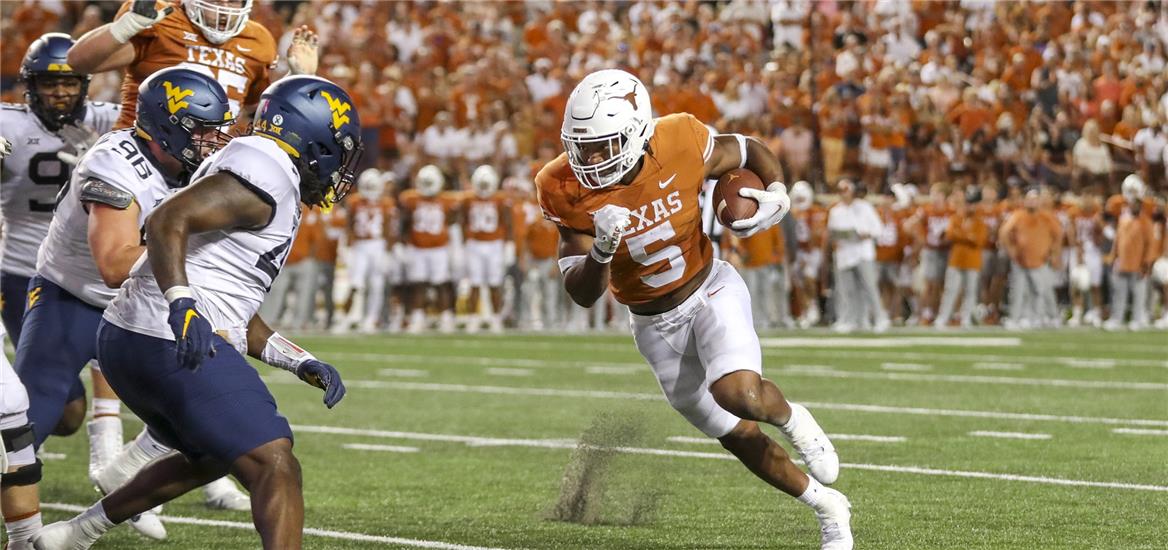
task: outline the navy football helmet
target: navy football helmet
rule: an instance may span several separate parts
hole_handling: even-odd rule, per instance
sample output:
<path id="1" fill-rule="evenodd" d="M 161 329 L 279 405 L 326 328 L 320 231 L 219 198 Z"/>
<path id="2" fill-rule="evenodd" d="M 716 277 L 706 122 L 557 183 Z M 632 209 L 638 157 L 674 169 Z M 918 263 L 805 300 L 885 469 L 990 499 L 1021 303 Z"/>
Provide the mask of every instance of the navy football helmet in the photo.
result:
<path id="1" fill-rule="evenodd" d="M 294 158 L 301 171 L 301 199 L 307 204 L 327 207 L 342 200 L 352 187 L 356 168 L 362 152 L 360 121 L 352 99 L 348 93 L 337 85 L 323 78 L 312 76 L 288 76 L 274 83 L 263 92 L 253 122 L 252 133 L 274 140 L 284 151 Z"/>
<path id="2" fill-rule="evenodd" d="M 235 123 L 226 93 L 215 79 L 191 69 L 179 66 L 161 70 L 153 74 L 140 85 L 137 101 L 136 128 L 140 137 L 158 144 L 162 150 L 181 161 L 188 171 L 194 171 L 204 158 L 225 145 L 230 138 L 222 129 Z"/>
<path id="3" fill-rule="evenodd" d="M 55 131 L 68 124 L 77 123 L 85 118 L 85 100 L 91 76 L 74 71 L 67 61 L 66 56 L 74 41 L 69 35 L 62 33 L 46 33 L 32 43 L 29 47 L 20 67 L 20 78 L 26 85 L 25 97 L 30 108 L 50 131 Z M 53 79 L 63 78 L 76 78 L 80 83 L 80 92 L 74 96 L 70 93 L 64 96 L 66 100 L 72 95 L 72 101 L 62 108 L 48 104 L 40 91 L 40 85 L 48 86 Z M 54 90 L 51 97 L 57 97 L 60 93 Z"/>

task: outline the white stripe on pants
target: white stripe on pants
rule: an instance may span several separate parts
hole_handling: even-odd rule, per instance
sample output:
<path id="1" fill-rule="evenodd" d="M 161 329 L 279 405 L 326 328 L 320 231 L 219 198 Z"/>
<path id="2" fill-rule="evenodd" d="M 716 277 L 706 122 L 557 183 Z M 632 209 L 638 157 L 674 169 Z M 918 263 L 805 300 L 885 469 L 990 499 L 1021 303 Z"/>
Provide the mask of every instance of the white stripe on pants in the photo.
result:
<path id="1" fill-rule="evenodd" d="M 1112 271 L 1111 319 L 1121 323 L 1124 321 L 1127 310 L 1129 293 L 1131 298 L 1131 319 L 1132 323 L 1144 324 L 1148 322 L 1147 300 L 1148 278 L 1136 272 L 1123 273 Z"/>
<path id="2" fill-rule="evenodd" d="M 937 320 L 940 323 L 947 323 L 951 317 L 958 295 L 962 296 L 962 300 L 959 321 L 964 324 L 970 322 L 973 308 L 977 301 L 978 284 L 980 276 L 979 270 L 964 270 L 949 266 L 946 271 L 944 283 L 944 291 Z"/>
<path id="3" fill-rule="evenodd" d="M 849 268 L 835 269 L 835 283 L 836 295 L 833 300 L 835 304 L 837 322 L 841 322 L 860 327 L 868 326 L 871 322 L 882 323 L 888 319 L 887 314 L 880 299 L 876 266 L 874 261 L 867 260 Z"/>

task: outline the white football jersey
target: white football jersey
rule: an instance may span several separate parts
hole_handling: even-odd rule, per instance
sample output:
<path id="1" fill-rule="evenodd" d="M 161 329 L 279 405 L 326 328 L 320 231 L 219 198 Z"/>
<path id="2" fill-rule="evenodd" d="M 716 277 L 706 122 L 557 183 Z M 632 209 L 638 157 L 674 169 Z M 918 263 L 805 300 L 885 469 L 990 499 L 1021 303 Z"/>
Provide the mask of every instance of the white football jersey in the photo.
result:
<path id="1" fill-rule="evenodd" d="M 27 277 L 34 276 L 37 250 L 46 236 L 60 190 L 69 180 L 71 167 L 57 157 L 57 153 L 68 146 L 57 134 L 49 131 L 26 104 L 6 104 L 0 105 L 0 132 L 13 144 L 13 153 L 3 160 L 3 169 L 0 173 L 0 208 L 3 214 L 2 241 L 0 245 L 0 258 L 5 272 Z M 84 123 L 100 135 L 109 131 L 119 115 L 120 108 L 114 104 L 88 101 Z"/>
<path id="2" fill-rule="evenodd" d="M 221 172 L 230 172 L 272 207 L 272 216 L 267 225 L 260 228 L 222 230 L 192 235 L 188 242 L 185 272 L 198 309 L 216 331 L 241 335 L 250 320 L 258 311 L 273 281 L 283 266 L 300 224 L 300 177 L 289 156 L 272 141 L 260 136 L 243 136 L 235 139 L 203 162 L 190 181 Z M 129 278 L 105 312 L 106 320 L 124 329 L 167 340 L 175 339 L 168 324 L 169 307 L 154 277 L 147 254 L 143 254 L 132 270 Z"/>
<path id="3" fill-rule="evenodd" d="M 138 225 L 142 228 L 146 218 L 160 202 L 175 191 L 166 181 L 161 173 L 141 151 L 132 128 L 107 133 L 82 157 L 59 201 L 46 238 L 37 255 L 36 272 L 87 303 L 100 308 L 106 307 L 118 291 L 106 286 L 92 257 L 88 241 L 88 206 L 82 203 L 82 192 L 87 181 L 96 179 L 132 196 L 139 207 Z"/>

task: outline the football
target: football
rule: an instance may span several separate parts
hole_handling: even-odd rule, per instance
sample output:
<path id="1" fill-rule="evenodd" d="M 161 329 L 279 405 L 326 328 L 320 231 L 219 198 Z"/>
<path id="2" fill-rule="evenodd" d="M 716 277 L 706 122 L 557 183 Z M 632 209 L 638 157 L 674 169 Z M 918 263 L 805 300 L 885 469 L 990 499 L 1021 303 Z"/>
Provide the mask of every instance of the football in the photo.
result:
<path id="1" fill-rule="evenodd" d="M 759 205 L 755 199 L 739 196 L 739 190 L 745 187 L 763 190 L 765 186 L 759 177 L 751 171 L 744 168 L 739 168 L 727 172 L 717 181 L 712 195 L 716 216 L 721 224 L 729 228 L 734 221 L 750 218 L 756 213 Z"/>

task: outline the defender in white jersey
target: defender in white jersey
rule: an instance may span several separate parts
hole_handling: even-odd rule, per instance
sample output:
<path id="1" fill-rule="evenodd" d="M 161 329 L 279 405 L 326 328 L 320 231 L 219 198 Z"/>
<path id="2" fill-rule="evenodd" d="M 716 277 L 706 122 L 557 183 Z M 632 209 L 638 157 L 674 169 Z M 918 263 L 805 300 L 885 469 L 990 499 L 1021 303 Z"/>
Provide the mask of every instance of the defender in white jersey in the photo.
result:
<path id="1" fill-rule="evenodd" d="M 58 194 L 70 177 L 70 165 L 57 156 L 62 152 L 66 158 L 75 158 L 91 145 L 96 136 L 110 130 L 119 113 L 117 105 L 85 101 L 90 76 L 76 73 L 65 62 L 65 57 L 74 40 L 64 33 L 47 33 L 31 44 L 22 62 L 20 76 L 26 87 L 26 104 L 3 104 L 0 108 L 0 127 L 9 141 L 15 144 L 12 154 L 7 157 L 0 172 L 0 208 L 3 214 L 3 226 L 0 230 L 0 296 L 6 304 L 1 311 L 4 324 L 14 343 L 18 343 L 28 281 L 34 275 L 36 253 L 47 232 Z"/>
<path id="2" fill-rule="evenodd" d="M 39 448 L 60 420 L 81 368 L 97 356 L 96 335 L 102 313 L 143 251 L 141 231 L 147 215 L 177 188 L 185 184 L 188 175 L 208 153 L 223 145 L 228 137 L 220 129 L 231 122 L 226 94 L 215 80 L 186 68 L 161 71 L 141 85 L 136 128 L 108 133 L 83 156 L 62 195 L 37 260 L 37 271 L 31 282 L 22 338 L 17 348 L 15 368 L 30 396 L 29 420 L 33 423 L 34 444 Z M 96 418 L 93 424 L 109 423 L 117 427 L 115 438 L 97 440 L 107 447 L 100 455 L 110 457 L 122 446 L 119 417 Z M 154 538 L 165 538 L 165 530 L 156 519 L 135 523 L 135 527 Z M 103 490 L 113 490 L 96 479 L 104 460 L 91 461 L 91 478 Z"/>
<path id="3" fill-rule="evenodd" d="M 300 205 L 329 206 L 347 194 L 361 150 L 359 121 L 348 93 L 328 80 L 304 76 L 284 78 L 262 94 L 251 136 L 237 138 L 200 167 L 196 182 L 158 207 L 146 222 L 147 252 L 107 310 L 98 333 L 98 353 L 109 380 L 124 402 L 147 424 L 152 434 L 182 453 L 163 456 L 148 465 L 130 481 L 72 520 L 49 526 L 37 536 L 37 548 L 86 548 L 110 527 L 230 471 L 249 488 L 255 503 L 253 518 L 265 548 L 294 549 L 302 546 L 303 510 L 299 465 L 292 453 L 292 434 L 287 420 L 277 412 L 274 398 L 242 353 L 297 374 L 304 381 L 325 390 L 324 403 L 331 409 L 346 392 L 336 370 L 272 331 L 257 314 L 270 285 L 280 271 L 300 223 Z"/>

